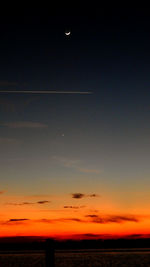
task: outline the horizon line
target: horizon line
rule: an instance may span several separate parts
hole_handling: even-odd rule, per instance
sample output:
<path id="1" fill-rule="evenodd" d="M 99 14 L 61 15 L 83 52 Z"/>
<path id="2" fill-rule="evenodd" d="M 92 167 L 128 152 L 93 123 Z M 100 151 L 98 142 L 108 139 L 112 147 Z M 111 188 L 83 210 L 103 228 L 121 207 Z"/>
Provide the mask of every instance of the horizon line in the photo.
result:
<path id="1" fill-rule="evenodd" d="M 0 241 L 3 239 L 40 239 L 45 240 L 51 238 L 49 239 L 62 240 L 79 240 L 77 241 L 86 240 L 112 240 L 116 241 L 121 239 L 128 240 L 133 240 L 142 239 L 140 240 L 150 239 L 150 234 L 137 234 L 121 235 L 117 235 L 109 234 L 111 235 L 102 234 L 98 234 L 92 235 L 92 234 L 88 236 L 85 234 L 77 234 L 63 235 L 60 234 L 56 235 L 17 235 L 19 236 L 13 235 L 8 235 L 0 236 Z"/>

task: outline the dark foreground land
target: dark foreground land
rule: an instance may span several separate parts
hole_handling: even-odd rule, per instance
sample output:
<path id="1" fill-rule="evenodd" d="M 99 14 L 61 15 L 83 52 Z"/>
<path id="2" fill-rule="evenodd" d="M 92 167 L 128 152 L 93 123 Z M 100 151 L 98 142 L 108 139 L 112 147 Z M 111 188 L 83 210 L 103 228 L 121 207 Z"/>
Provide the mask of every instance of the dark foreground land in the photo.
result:
<path id="1" fill-rule="evenodd" d="M 55 249 L 54 253 L 55 259 L 55 267 L 78 267 L 109 267 L 115 266 L 120 267 L 125 266 L 132 267 L 141 266 L 146 267 L 150 266 L 150 239 L 146 239 L 128 240 L 120 239 L 118 240 L 87 240 L 77 241 L 55 242 L 54 245 Z M 29 266 L 35 267 L 43 266 L 41 267 L 50 266 L 52 265 L 46 265 L 46 249 L 49 254 L 47 247 L 46 242 L 42 241 L 39 242 L 35 241 L 30 242 L 0 242 L 0 267 L 5 267 L 18 266 L 22 267 Z"/>
<path id="2" fill-rule="evenodd" d="M 82 250 L 78 251 L 70 251 L 67 250 L 63 251 L 55 251 L 55 266 L 58 267 L 96 267 L 113 267 L 111 266 L 120 267 L 124 266 L 129 267 L 146 267 L 150 266 L 150 251 L 132 251 L 128 252 L 124 251 L 115 252 L 109 251 L 102 251 L 94 250 L 92 251 L 88 250 L 83 252 Z M 14 266 L 18 267 L 28 267 L 32 266 L 41 267 L 46 267 L 44 252 L 40 252 L 36 251 L 27 253 L 23 251 L 21 252 L 17 253 L 4 254 L 0 254 L 0 267 L 10 267 Z"/>

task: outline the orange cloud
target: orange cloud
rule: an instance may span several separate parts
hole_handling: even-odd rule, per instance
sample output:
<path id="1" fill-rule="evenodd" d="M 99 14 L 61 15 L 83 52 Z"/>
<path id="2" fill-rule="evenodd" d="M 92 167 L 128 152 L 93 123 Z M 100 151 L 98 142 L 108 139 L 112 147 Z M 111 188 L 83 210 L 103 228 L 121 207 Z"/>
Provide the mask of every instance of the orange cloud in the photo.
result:
<path id="1" fill-rule="evenodd" d="M 79 209 L 81 207 L 77 206 L 64 206 L 65 209 Z"/>
<path id="2" fill-rule="evenodd" d="M 79 199 L 86 197 L 99 197 L 99 195 L 95 194 L 96 193 L 88 195 L 81 193 L 72 193 L 72 198 Z"/>
<path id="3" fill-rule="evenodd" d="M 15 203 L 6 203 L 9 205 L 18 206 L 29 205 L 40 204 L 40 205 L 44 204 L 51 203 L 51 201 L 45 200 L 40 200 L 42 201 L 33 202 L 29 202 Z"/>
<path id="4" fill-rule="evenodd" d="M 82 199 L 81 198 L 85 197 L 85 194 L 79 193 L 73 193 L 72 196 L 72 198 L 78 199 Z"/>
<path id="5" fill-rule="evenodd" d="M 117 223 L 121 224 L 119 223 L 130 222 L 138 222 L 140 221 L 139 217 L 130 215 L 122 215 L 124 216 L 116 215 L 112 215 L 103 217 L 98 215 L 92 214 L 88 214 L 90 215 L 86 215 L 85 217 L 93 219 L 90 221 L 94 223 L 104 224 L 113 223 Z"/>
<path id="6" fill-rule="evenodd" d="M 24 202 L 20 203 L 6 203 L 9 205 L 17 206 L 30 205 L 34 204 L 36 203 L 28 202 Z"/>
<path id="7" fill-rule="evenodd" d="M 100 216 L 93 214 L 89 214 L 91 215 L 87 215 L 84 217 L 94 218 L 98 218 Z"/>
<path id="8" fill-rule="evenodd" d="M 10 219 L 9 222 L 15 222 L 22 221 L 26 221 L 30 219 L 22 218 L 24 219 Z"/>
<path id="9" fill-rule="evenodd" d="M 44 200 L 36 202 L 38 204 L 44 204 L 52 202 L 47 200 Z"/>
<path id="10" fill-rule="evenodd" d="M 10 225 L 8 226 L 12 225 L 10 226 L 14 225 L 23 224 L 28 221 L 30 220 L 26 218 L 13 218 L 11 219 L 10 219 L 6 221 L 2 221 L 1 220 L 0 225 Z"/>
<path id="11" fill-rule="evenodd" d="M 79 209 L 87 207 L 85 206 L 70 206 L 72 205 L 68 206 L 70 205 L 66 205 L 65 204 L 64 209 Z"/>

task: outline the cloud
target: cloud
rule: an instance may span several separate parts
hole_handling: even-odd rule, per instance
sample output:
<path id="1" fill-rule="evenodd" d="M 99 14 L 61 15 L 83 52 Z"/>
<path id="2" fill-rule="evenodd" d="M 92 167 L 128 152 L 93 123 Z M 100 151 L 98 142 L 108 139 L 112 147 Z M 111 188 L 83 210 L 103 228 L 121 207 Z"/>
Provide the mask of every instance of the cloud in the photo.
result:
<path id="1" fill-rule="evenodd" d="M 112 234 L 96 234 L 90 233 L 87 233 L 83 234 L 74 234 L 68 237 L 71 239 L 77 240 L 94 239 L 94 240 L 97 239 L 103 239 L 101 240 L 110 239 L 116 239 L 118 236 L 119 240 L 120 238 L 129 239 L 133 239 L 146 238 L 150 238 L 150 235 L 148 234 L 143 234 L 127 235 L 117 235 L 119 236 Z"/>
<path id="2" fill-rule="evenodd" d="M 123 216 L 117 215 L 101 216 L 93 214 L 87 214 L 86 216 L 85 214 L 85 219 L 74 217 L 60 218 L 50 219 L 44 218 L 40 219 L 32 220 L 25 218 L 14 218 L 7 220 L 9 221 L 2 222 L 1 220 L 0 224 L 2 225 L 6 224 L 8 225 L 12 225 L 16 224 L 25 223 L 29 221 L 31 222 L 38 223 L 47 223 L 49 224 L 73 222 L 79 223 L 83 223 L 104 224 L 108 224 L 113 223 L 122 224 L 128 222 L 132 222 L 137 223 L 140 221 L 138 216 L 128 215 L 121 215 Z"/>
<path id="3" fill-rule="evenodd" d="M 10 219 L 9 222 L 17 222 L 20 221 L 18 222 L 22 221 L 26 221 L 30 219 L 22 218 L 24 219 Z"/>
<path id="4" fill-rule="evenodd" d="M 23 122 L 10 122 L 2 124 L 0 126 L 4 126 L 10 128 L 46 128 L 49 126 L 47 125 L 42 123 L 36 122 L 25 121 Z"/>
<path id="5" fill-rule="evenodd" d="M 28 205 L 32 205 L 36 203 L 28 202 L 23 202 L 21 203 L 7 203 L 8 205 L 19 206 Z"/>
<path id="6" fill-rule="evenodd" d="M 101 171 L 97 169 L 93 169 L 85 168 L 80 167 L 80 166 L 82 163 L 82 161 L 78 159 L 73 159 L 62 157 L 54 156 L 51 158 L 57 161 L 62 165 L 67 168 L 72 168 L 77 171 L 82 173 L 93 174 L 99 174 Z"/>
<path id="7" fill-rule="evenodd" d="M 120 223 L 128 221 L 128 222 L 132 221 L 130 222 L 139 222 L 139 218 L 136 218 L 138 217 L 127 215 L 129 216 L 110 216 L 108 219 L 109 222 L 113 222 Z"/>
<path id="8" fill-rule="evenodd" d="M 67 205 L 63 207 L 66 209 L 76 209 L 85 208 L 87 206 L 71 206 Z"/>
<path id="9" fill-rule="evenodd" d="M 73 240 L 74 239 L 80 240 L 85 239 L 83 240 L 88 239 L 86 240 L 91 239 L 95 239 L 93 240 L 98 239 L 102 239 L 107 237 L 108 239 L 109 236 L 112 237 L 109 235 L 96 234 L 90 233 L 87 233 L 83 234 L 75 234 L 71 236 Z"/>
<path id="10" fill-rule="evenodd" d="M 52 202 L 47 200 L 44 200 L 36 202 L 38 204 L 44 204 Z"/>
<path id="11" fill-rule="evenodd" d="M 36 223 L 45 223 L 49 224 L 58 223 L 66 223 L 71 221 L 79 223 L 77 222 L 85 222 L 85 221 L 78 218 L 65 218 L 49 219 L 44 218 L 42 219 L 32 220 L 25 218 L 13 218 L 6 221 L 0 221 L 0 225 L 16 225 L 28 222 L 28 221 Z"/>
<path id="12" fill-rule="evenodd" d="M 0 222 L 1 225 L 14 225 L 23 224 L 30 220 L 31 219 L 23 218 L 11 218 L 13 219 L 9 219 L 9 220 L 4 222 Z"/>
<path id="13" fill-rule="evenodd" d="M 86 197 L 92 197 L 90 198 L 95 197 L 99 197 L 99 195 L 94 193 L 95 194 L 91 194 L 87 195 L 89 194 L 77 193 L 73 193 L 72 196 L 72 198 L 79 199 Z"/>
<path id="14" fill-rule="evenodd" d="M 28 202 L 14 203 L 6 203 L 9 205 L 19 206 L 28 205 L 40 204 L 41 205 L 49 203 L 51 203 L 51 201 L 45 200 L 40 200 L 42 201 L 32 202 Z"/>
<path id="15" fill-rule="evenodd" d="M 65 209 L 79 209 L 81 207 L 77 206 L 64 206 Z"/>
<path id="16" fill-rule="evenodd" d="M 95 218 L 98 218 L 98 215 L 92 214 L 88 215 L 84 216 L 86 217 Z"/>
<path id="17" fill-rule="evenodd" d="M 78 193 L 73 193 L 72 196 L 72 198 L 76 199 L 80 199 L 86 196 L 84 195 L 86 194 Z"/>
<path id="18" fill-rule="evenodd" d="M 127 222 L 140 222 L 139 217 L 134 216 L 130 215 L 122 215 L 124 216 L 116 215 L 104 216 L 100 216 L 94 214 L 90 214 L 85 216 L 85 217 L 90 218 L 91 218 L 90 222 L 101 224 L 115 223 L 119 223 L 119 224 Z"/>

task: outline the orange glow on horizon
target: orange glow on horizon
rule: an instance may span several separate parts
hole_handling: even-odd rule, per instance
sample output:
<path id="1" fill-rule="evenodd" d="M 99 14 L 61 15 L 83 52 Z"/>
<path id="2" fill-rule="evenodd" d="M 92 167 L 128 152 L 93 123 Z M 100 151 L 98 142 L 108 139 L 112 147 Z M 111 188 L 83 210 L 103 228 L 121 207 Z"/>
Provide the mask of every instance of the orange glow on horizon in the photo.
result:
<path id="1" fill-rule="evenodd" d="M 149 233 L 150 217 L 148 208 L 145 208 L 142 213 L 141 209 L 128 209 L 124 208 L 121 212 L 118 202 L 112 201 L 110 196 L 104 204 L 100 198 L 90 199 L 86 198 L 81 200 L 70 200 L 70 196 L 59 198 L 55 197 L 56 204 L 53 205 L 50 198 L 47 198 L 47 202 L 42 201 L 39 196 L 29 199 L 24 198 L 26 197 L 14 196 L 13 197 L 5 195 L 1 204 L 1 217 L 0 224 L 1 228 L 0 237 L 17 236 L 28 236 L 51 237 L 61 239 L 66 239 L 70 238 L 76 239 L 85 238 L 96 239 L 100 237 L 104 238 L 113 237 L 113 238 L 126 236 L 139 235 L 147 236 Z M 68 206 L 64 205 L 68 202 Z M 139 207 L 138 203 L 136 206 Z"/>

